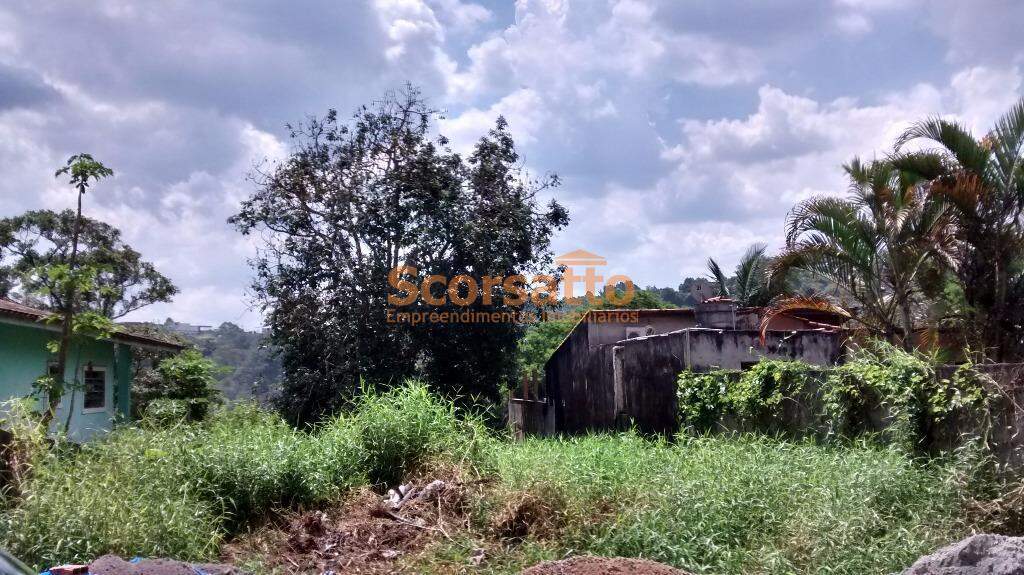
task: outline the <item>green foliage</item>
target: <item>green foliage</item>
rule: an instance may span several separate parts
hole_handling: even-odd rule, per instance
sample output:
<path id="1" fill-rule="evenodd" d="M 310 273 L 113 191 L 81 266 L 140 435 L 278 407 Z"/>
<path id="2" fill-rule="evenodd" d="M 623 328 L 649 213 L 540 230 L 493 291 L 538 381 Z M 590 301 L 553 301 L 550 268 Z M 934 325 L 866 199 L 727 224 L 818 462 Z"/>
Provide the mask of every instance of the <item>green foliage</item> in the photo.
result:
<path id="1" fill-rule="evenodd" d="M 86 562 L 103 553 L 116 553 L 124 555 L 173 556 L 185 559 L 203 559 L 215 553 L 221 538 L 221 518 L 217 506 L 202 498 L 195 483 L 187 480 L 188 469 L 182 467 L 179 455 L 196 437 L 194 430 L 177 429 L 172 432 L 153 434 L 131 429 L 116 433 L 108 440 L 87 445 L 79 452 L 52 453 L 44 464 L 36 467 L 15 507 L 8 514 L 0 516 L 1 545 L 37 567 L 68 562 Z"/>
<path id="2" fill-rule="evenodd" d="M 542 378 L 544 373 L 544 365 L 579 320 L 581 314 L 573 313 L 560 318 L 535 323 L 528 326 L 524 336 L 518 343 L 518 358 L 519 370 L 521 374 Z"/>
<path id="3" fill-rule="evenodd" d="M 9 498 L 19 496 L 32 470 L 44 460 L 47 453 L 47 444 L 46 429 L 35 410 L 36 400 L 28 398 L 19 398 L 0 402 L 0 430 L 6 431 L 9 436 L 6 442 L 0 442 L 0 510 Z"/>
<path id="4" fill-rule="evenodd" d="M 528 440 L 522 444 L 500 444 L 490 452 L 500 485 L 483 505 L 490 515 L 526 492 L 552 503 L 548 511 L 560 529 L 541 544 L 549 557 L 561 557 L 569 551 L 610 556 L 639 556 L 665 562 L 696 573 L 736 574 L 747 573 L 820 573 L 851 574 L 897 572 L 923 554 L 964 534 L 959 522 L 956 489 L 945 468 L 918 466 L 899 451 L 861 446 L 834 448 L 805 443 L 785 443 L 754 436 L 682 438 L 675 444 L 653 443 L 628 434 L 555 440 Z"/>
<path id="5" fill-rule="evenodd" d="M 350 421 L 358 433 L 358 438 L 365 456 L 365 466 L 370 480 L 374 483 L 392 484 L 429 457 L 445 454 L 457 461 L 464 461 L 472 456 L 487 437 L 482 425 L 472 420 L 459 420 L 452 404 L 437 398 L 423 384 L 413 383 L 402 388 L 380 395 L 365 395 L 359 402 L 357 411 Z"/>
<path id="6" fill-rule="evenodd" d="M 678 404 L 681 420 L 684 426 L 701 431 L 711 430 L 727 412 L 728 406 L 727 400 L 730 380 L 738 376 L 739 372 L 730 372 L 720 370 L 708 373 L 699 373 L 688 371 L 681 372 L 677 380 L 678 385 L 677 392 Z"/>
<path id="7" fill-rule="evenodd" d="M 276 415 L 263 411 L 252 405 L 241 405 L 218 414 L 203 431 L 199 441 L 180 454 L 181 465 L 188 469 L 189 479 L 206 499 L 220 505 L 232 524 L 242 524 L 265 513 L 275 506 L 293 502 L 307 502 L 322 498 L 323 494 L 310 492 L 302 475 L 302 458 L 308 450 L 309 436 L 295 430 Z"/>
<path id="8" fill-rule="evenodd" d="M 347 123 L 333 111 L 295 128 L 293 154 L 256 182 L 256 190 L 231 220 L 243 234 L 254 233 L 267 242 L 255 263 L 254 289 L 268 311 L 273 341 L 281 353 L 284 378 L 277 404 L 294 422 L 311 423 L 340 409 L 366 385 L 386 389 L 409 377 L 420 377 L 436 391 L 458 401 L 473 402 L 480 398 L 497 404 L 502 389 L 516 378 L 514 349 L 523 332 L 517 322 L 398 321 L 387 312 L 518 312 L 517 297 L 497 285 L 465 307 L 446 298 L 437 305 L 426 302 L 416 291 L 428 276 L 470 275 L 479 285 L 484 277 L 532 276 L 553 271 L 550 237 L 569 222 L 566 210 L 554 200 L 542 205 L 539 191 L 559 185 L 557 177 L 534 178 L 524 171 L 504 117 L 478 139 L 469 154 L 455 154 L 431 124 L 437 116 L 413 86 L 358 109 Z M 411 291 L 388 282 L 400 262 L 416 262 L 403 273 Z M 415 296 L 402 307 L 389 298 L 401 292 Z"/>
<path id="9" fill-rule="evenodd" d="M 847 363 L 832 368 L 820 368 L 799 362 L 763 360 L 747 371 L 719 370 L 707 373 L 682 372 L 679 376 L 678 397 L 680 416 L 684 425 L 696 431 L 713 430 L 718 423 L 730 418 L 743 429 L 799 433 L 818 430 L 829 436 L 848 437 L 883 431 L 885 438 L 909 449 L 919 449 L 945 421 L 961 412 L 984 415 L 989 397 L 982 378 L 969 364 L 960 367 L 950 379 L 938 378 L 929 359 L 882 342 L 873 342 L 868 347 L 856 349 Z M 878 427 L 878 421 L 885 425 L 884 430 Z"/>
<path id="10" fill-rule="evenodd" d="M 71 156 L 67 161 L 65 166 L 55 171 L 55 178 L 64 175 L 69 176 L 69 184 L 78 189 L 80 194 L 84 194 L 91 183 L 107 177 L 113 176 L 113 171 L 95 159 L 89 154 L 84 153 Z"/>
<path id="11" fill-rule="evenodd" d="M 168 399 L 180 401 L 187 409 L 187 418 L 196 421 L 205 418 L 211 406 L 220 402 L 220 393 L 215 386 L 217 382 L 215 376 L 221 369 L 213 362 L 207 359 L 197 350 L 191 349 L 160 361 L 155 370 L 144 372 L 135 378 L 133 385 L 134 408 L 140 413 L 146 412 L 150 403 L 157 399 Z"/>
<path id="12" fill-rule="evenodd" d="M 528 559 L 559 557 L 571 552 L 648 557 L 700 573 L 818 574 L 824 565 L 834 574 L 895 572 L 918 556 L 969 531 L 959 514 L 970 471 L 954 461 L 926 465 L 898 450 L 863 444 L 837 446 L 782 442 L 754 436 L 679 438 L 676 443 L 654 442 L 629 434 L 507 443 L 487 436 L 474 421 L 461 420 L 450 403 L 435 399 L 423 385 L 414 383 L 380 396 L 367 396 L 351 414 L 338 416 L 307 433 L 288 427 L 280 417 L 246 404 L 222 411 L 204 422 L 167 422 L 165 427 L 125 428 L 78 451 L 58 449 L 45 452 L 13 507 L 0 515 L 0 544 L 39 567 L 71 561 L 86 561 L 106 552 L 203 560 L 215 556 L 220 543 L 278 506 L 323 504 L 365 481 L 396 481 L 421 467 L 439 463 L 476 468 L 492 480 L 468 499 L 473 519 L 466 534 L 455 533 L 451 545 L 429 553 L 423 561 L 439 567 L 465 566 L 464 553 L 516 501 L 540 502 L 528 520 L 547 531 L 530 531 L 522 546 L 487 554 L 488 570 L 513 573 Z M 777 382 L 798 381 L 807 373 L 797 366 L 781 364 L 760 367 L 761 378 Z M 736 392 L 737 405 L 777 405 L 775 393 Z"/>
<path id="13" fill-rule="evenodd" d="M 79 251 L 76 255 L 76 267 L 81 270 L 91 270 L 91 282 L 96 289 L 77 289 L 76 311 L 91 310 L 113 319 L 153 303 L 168 301 L 178 290 L 169 279 L 157 271 L 152 263 L 144 260 L 140 253 L 124 242 L 118 229 L 98 220 L 82 216 L 79 234 Z M 33 210 L 17 216 L 0 219 L 0 296 L 8 296 L 17 291 L 24 295 L 37 294 L 43 297 L 42 305 L 53 310 L 63 310 L 67 284 L 61 285 L 61 280 L 71 276 L 69 250 L 73 237 L 77 215 L 74 211 Z"/>
<path id="14" fill-rule="evenodd" d="M 732 417 L 747 426 L 765 428 L 773 431 L 782 420 L 780 416 L 786 406 L 786 402 L 796 405 L 805 400 L 811 382 L 820 377 L 821 369 L 796 361 L 762 360 L 749 370 L 718 370 L 706 373 L 682 372 L 678 378 L 678 395 L 680 414 L 684 425 L 699 431 L 711 430 L 725 417 Z"/>
<path id="15" fill-rule="evenodd" d="M 960 409 L 974 409 L 980 413 L 990 399 L 983 385 L 983 378 L 973 370 L 970 364 L 961 365 L 951 379 L 937 378 L 933 365 L 927 359 L 877 341 L 866 348 L 855 350 L 849 362 L 830 370 L 823 387 L 823 398 L 826 417 L 833 432 L 849 435 L 865 431 L 869 413 L 881 411 L 892 423 L 886 431 L 890 438 L 908 448 L 915 448 L 928 438 L 931 431 Z"/>
<path id="16" fill-rule="evenodd" d="M 742 372 L 735 385 L 729 387 L 727 400 L 733 412 L 742 419 L 750 421 L 765 421 L 783 410 L 787 401 L 794 403 L 804 401 L 810 384 L 822 373 L 821 369 L 798 361 L 762 360 L 747 371 Z"/>
<path id="17" fill-rule="evenodd" d="M 43 452 L 9 511 L 0 514 L 0 545 L 38 566 L 74 561 L 83 562 L 105 553 L 203 559 L 214 557 L 219 541 L 279 506 L 325 502 L 366 481 L 397 481 L 408 471 L 435 458 L 449 458 L 455 463 L 474 463 L 490 440 L 477 422 L 457 420 L 452 404 L 436 400 L 421 384 L 411 384 L 380 397 L 367 396 L 350 416 L 340 416 L 309 433 L 295 430 L 277 415 L 245 403 L 216 413 L 204 422 L 143 419 L 143 427 L 122 429 L 77 451 L 62 449 Z M 149 405 L 156 411 L 161 401 Z"/>
<path id="18" fill-rule="evenodd" d="M 183 400 L 163 398 L 157 398 L 149 401 L 141 411 L 139 419 L 140 426 L 147 429 L 161 429 L 170 428 L 185 423 L 189 420 L 189 405 Z"/>

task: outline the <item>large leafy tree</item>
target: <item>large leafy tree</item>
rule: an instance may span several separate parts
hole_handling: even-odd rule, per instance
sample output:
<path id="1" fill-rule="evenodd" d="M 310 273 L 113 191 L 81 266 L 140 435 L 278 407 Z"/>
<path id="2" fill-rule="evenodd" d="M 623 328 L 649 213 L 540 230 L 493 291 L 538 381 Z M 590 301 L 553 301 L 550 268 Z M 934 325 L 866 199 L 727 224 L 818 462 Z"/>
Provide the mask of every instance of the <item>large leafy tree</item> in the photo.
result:
<path id="1" fill-rule="evenodd" d="M 523 172 L 505 121 L 501 118 L 466 159 L 448 149 L 445 138 L 432 136 L 434 113 L 412 87 L 356 112 L 350 122 L 341 122 L 333 111 L 293 129 L 295 152 L 276 169 L 255 175 L 257 189 L 232 220 L 243 233 L 259 232 L 265 241 L 255 263 L 255 292 L 267 310 L 274 343 L 280 348 L 285 376 L 280 406 L 297 421 L 309 421 L 339 406 L 364 385 L 389 385 L 409 376 L 420 375 L 438 390 L 454 395 L 496 398 L 500 387 L 514 380 L 514 349 L 523 329 L 514 323 L 425 323 L 416 326 L 388 321 L 388 274 L 400 265 L 407 266 L 405 277 L 418 286 L 427 275 L 484 277 L 528 274 L 550 268 L 550 235 L 568 222 L 567 212 L 555 202 L 541 209 L 535 196 L 541 189 L 558 184 L 556 179 L 532 180 Z M 473 311 L 483 306 L 480 297 L 471 307 L 429 306 L 421 298 L 400 311 Z M 508 309 L 501 286 L 491 289 L 489 311 Z M 434 284 L 433 296 L 444 296 L 444 286 Z"/>
<path id="2" fill-rule="evenodd" d="M 153 264 L 142 259 L 142 255 L 122 240 L 120 231 L 108 224 L 84 216 L 79 218 L 75 211 L 36 210 L 17 216 L 0 219 L 0 297 L 18 293 L 26 296 L 44 294 L 43 306 L 60 311 L 67 307 L 68 292 L 57 288 L 55 277 L 45 272 L 54 266 L 69 265 L 75 246 L 75 229 L 79 230 L 75 266 L 94 270 L 95 289 L 75 294 L 75 311 L 94 311 L 113 320 L 153 303 L 169 301 L 178 290 L 169 279 L 155 269 Z"/>
<path id="3" fill-rule="evenodd" d="M 785 249 L 771 265 L 776 274 L 795 268 L 810 272 L 839 286 L 860 305 L 854 318 L 870 329 L 892 341 L 900 340 L 908 349 L 912 344 L 916 309 L 921 299 L 921 280 L 947 258 L 950 246 L 947 211 L 943 202 L 937 201 L 925 191 L 918 176 L 898 168 L 888 161 L 862 162 L 855 159 L 844 167 L 850 179 L 850 194 L 848 198 L 815 197 L 798 204 L 788 216 Z"/>
<path id="4" fill-rule="evenodd" d="M 998 360 L 1018 359 L 1024 355 L 1024 339 L 1021 335 L 1024 323 L 1024 233 L 1021 217 L 1024 210 L 1024 98 L 997 121 L 994 128 L 983 138 L 976 137 L 960 123 L 940 118 L 931 118 L 915 124 L 898 139 L 893 162 L 901 169 L 927 181 L 925 188 L 931 197 L 948 205 L 955 240 L 948 269 L 956 278 L 964 305 L 956 311 L 962 327 L 985 354 Z M 911 142 L 924 145 L 917 151 L 904 151 Z"/>

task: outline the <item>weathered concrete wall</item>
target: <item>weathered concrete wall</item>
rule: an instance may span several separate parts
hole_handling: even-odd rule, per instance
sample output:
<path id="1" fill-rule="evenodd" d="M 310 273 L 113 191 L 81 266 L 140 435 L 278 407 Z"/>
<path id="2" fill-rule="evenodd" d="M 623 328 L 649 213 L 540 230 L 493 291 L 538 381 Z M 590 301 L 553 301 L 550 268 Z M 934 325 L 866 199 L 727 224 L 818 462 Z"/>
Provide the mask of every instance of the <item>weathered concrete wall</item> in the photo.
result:
<path id="1" fill-rule="evenodd" d="M 800 360 L 813 365 L 832 365 L 839 361 L 842 351 L 842 338 L 836 333 L 813 331 L 783 332 L 767 332 L 764 346 L 761 345 L 759 332 L 751 330 L 723 331 L 699 329 L 689 331 L 689 357 L 686 363 L 688 368 L 697 371 L 704 371 L 712 369 L 742 369 L 744 365 L 758 361 L 762 358 Z"/>
<path id="2" fill-rule="evenodd" d="M 548 428 L 549 420 L 548 414 L 549 406 L 546 401 L 514 398 L 509 398 L 508 403 L 508 422 L 515 438 L 521 440 L 528 435 L 545 436 L 551 434 L 553 430 Z"/>
<path id="3" fill-rule="evenodd" d="M 1024 364 L 974 365 L 975 371 L 988 376 L 983 382 L 991 397 L 987 410 L 965 408 L 956 411 L 941 424 L 914 431 L 921 441 L 914 448 L 934 454 L 949 451 L 964 444 L 968 438 L 979 438 L 984 440 L 997 460 L 1009 470 L 1024 470 Z M 830 431 L 825 418 L 820 383 L 812 380 L 806 384 L 802 392 L 782 403 L 780 412 L 768 419 L 756 421 L 739 421 L 727 415 L 717 422 L 715 429 L 721 433 L 743 432 L 782 433 L 793 437 L 812 436 L 824 437 Z M 894 422 L 889 410 L 880 400 L 868 405 L 865 410 L 851 414 L 845 434 L 876 433 L 884 439 Z M 955 365 L 939 366 L 934 377 L 939 379 L 950 379 L 959 367 Z"/>
<path id="4" fill-rule="evenodd" d="M 634 425 L 643 432 L 671 434 L 677 430 L 676 378 L 683 369 L 707 370 L 722 368 L 739 369 L 764 357 L 802 360 L 811 364 L 828 365 L 837 362 L 842 352 L 842 338 L 838 334 L 813 331 L 787 332 L 769 332 L 762 347 L 759 332 L 693 328 L 695 316 L 675 313 L 663 311 L 640 315 L 637 322 L 605 321 L 584 321 L 578 325 L 545 365 L 545 388 L 550 430 L 569 434 L 613 429 Z M 626 340 L 626 327 L 649 326 L 657 335 Z"/>
<path id="5" fill-rule="evenodd" d="M 678 430 L 677 410 L 677 376 L 682 370 L 707 371 L 714 369 L 739 369 L 762 358 L 797 360 L 816 365 L 832 365 L 840 360 L 843 350 L 841 334 L 822 332 L 768 332 L 765 345 L 761 346 L 759 333 L 754 331 L 728 331 L 701 329 L 689 329 L 662 335 L 623 341 L 616 344 L 614 370 L 616 420 L 629 422 L 642 432 L 670 434 Z"/>
<path id="6" fill-rule="evenodd" d="M 708 328 L 723 329 L 731 330 L 736 328 L 736 303 L 730 300 L 725 301 L 706 301 L 698 304 L 695 308 L 697 322 L 699 326 Z"/>
<path id="7" fill-rule="evenodd" d="M 614 380 L 618 382 L 616 398 L 616 412 L 619 418 L 645 432 L 652 433 L 673 434 L 677 427 L 676 377 L 687 367 L 685 363 L 688 334 L 691 330 L 619 342 L 615 348 Z"/>
<path id="8" fill-rule="evenodd" d="M 614 424 L 614 392 L 612 384 L 611 359 L 611 346 L 588 346 L 589 332 L 596 324 L 585 322 L 579 325 L 545 365 L 545 387 L 549 404 L 553 412 L 555 431 L 563 433 L 579 433 L 591 430 L 610 429 Z"/>
<path id="9" fill-rule="evenodd" d="M 638 322 L 624 322 L 604 323 L 588 322 L 589 335 L 588 344 L 594 346 L 610 344 L 627 339 L 627 328 L 644 328 L 650 326 L 654 334 L 662 334 L 697 326 L 695 317 L 691 314 L 680 313 L 676 314 L 667 313 L 649 314 L 644 315 L 642 311 L 638 315 Z"/>

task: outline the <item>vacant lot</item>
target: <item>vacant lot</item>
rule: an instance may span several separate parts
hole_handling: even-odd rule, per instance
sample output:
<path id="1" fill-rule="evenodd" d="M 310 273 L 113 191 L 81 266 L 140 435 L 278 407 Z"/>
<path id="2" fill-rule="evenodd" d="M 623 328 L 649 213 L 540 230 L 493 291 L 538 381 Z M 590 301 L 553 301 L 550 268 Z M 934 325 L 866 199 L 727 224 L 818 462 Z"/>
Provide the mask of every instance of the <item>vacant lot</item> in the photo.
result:
<path id="1" fill-rule="evenodd" d="M 147 422 L 80 450 L 59 447 L 34 454 L 34 466 L 18 497 L 9 496 L 0 523 L 1 544 L 37 566 L 90 559 L 106 553 L 202 560 L 224 557 L 255 570 L 304 571 L 346 566 L 368 572 L 392 569 L 446 573 L 471 569 L 510 574 L 539 560 L 583 553 L 650 558 L 698 573 L 876 573 L 897 571 L 924 553 L 961 537 L 972 527 L 964 511 L 977 497 L 974 468 L 961 461 L 929 462 L 914 460 L 898 450 L 862 444 L 835 446 L 787 443 L 764 438 L 681 438 L 675 443 L 654 442 L 631 434 L 511 443 L 486 432 L 480 424 L 460 417 L 418 385 L 364 400 L 358 409 L 309 433 L 294 431 L 275 416 L 249 407 L 219 413 L 203 426 Z M 390 502 L 385 492 L 404 483 L 413 494 L 395 493 Z"/>

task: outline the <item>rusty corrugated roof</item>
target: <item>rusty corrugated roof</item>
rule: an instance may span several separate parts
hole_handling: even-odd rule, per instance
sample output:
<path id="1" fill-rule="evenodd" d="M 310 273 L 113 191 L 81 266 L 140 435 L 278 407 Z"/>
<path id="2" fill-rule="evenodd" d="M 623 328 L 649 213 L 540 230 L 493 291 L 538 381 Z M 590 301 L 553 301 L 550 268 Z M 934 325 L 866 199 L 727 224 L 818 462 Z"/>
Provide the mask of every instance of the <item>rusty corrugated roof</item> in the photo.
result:
<path id="1" fill-rule="evenodd" d="M 41 324 L 49 316 L 51 312 L 22 304 L 6 298 L 0 298 L 0 320 L 7 318 L 30 322 L 40 323 L 41 328 L 49 327 Z M 113 335 L 112 339 L 121 343 L 156 346 L 174 350 L 186 349 L 185 345 L 155 337 L 121 331 Z"/>

